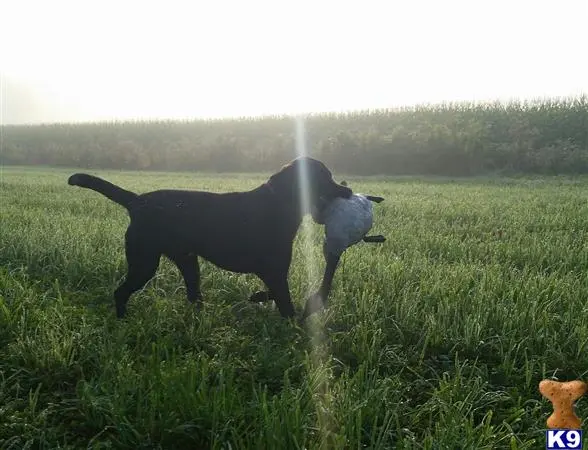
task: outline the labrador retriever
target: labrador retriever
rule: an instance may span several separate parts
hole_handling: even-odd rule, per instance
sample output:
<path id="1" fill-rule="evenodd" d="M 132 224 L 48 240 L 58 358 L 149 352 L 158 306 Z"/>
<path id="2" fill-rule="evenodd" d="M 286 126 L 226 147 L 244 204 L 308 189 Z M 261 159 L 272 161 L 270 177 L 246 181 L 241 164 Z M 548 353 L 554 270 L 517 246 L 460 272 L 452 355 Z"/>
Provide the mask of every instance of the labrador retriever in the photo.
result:
<path id="1" fill-rule="evenodd" d="M 295 313 L 290 294 L 288 279 L 294 239 L 304 214 L 320 214 L 323 205 L 338 197 L 350 198 L 352 190 L 335 182 L 331 173 L 323 163 L 310 157 L 301 157 L 292 161 L 270 177 L 268 181 L 250 191 L 222 193 L 181 190 L 158 190 L 138 195 L 92 175 L 77 172 L 69 177 L 68 184 L 90 189 L 98 192 L 127 209 L 131 221 L 125 233 L 125 249 L 127 264 L 126 278 L 114 292 L 117 318 L 125 317 L 129 297 L 145 285 L 155 275 L 162 254 L 174 262 L 183 277 L 187 291 L 187 298 L 200 310 L 202 302 L 198 256 L 223 269 L 234 272 L 256 274 L 264 283 L 268 290 L 255 293 L 249 299 L 253 301 L 274 300 L 282 317 L 292 317 Z M 306 178 L 310 194 L 310 210 L 306 211 L 301 205 L 301 170 L 306 170 Z"/>

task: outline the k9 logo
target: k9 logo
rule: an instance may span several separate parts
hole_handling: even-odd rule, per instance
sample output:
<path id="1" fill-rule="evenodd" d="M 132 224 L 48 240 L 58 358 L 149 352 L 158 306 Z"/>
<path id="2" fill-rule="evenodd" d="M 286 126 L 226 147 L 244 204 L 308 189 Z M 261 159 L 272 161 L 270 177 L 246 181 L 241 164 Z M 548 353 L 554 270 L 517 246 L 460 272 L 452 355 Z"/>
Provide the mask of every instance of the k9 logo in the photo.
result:
<path id="1" fill-rule="evenodd" d="M 582 430 L 555 429 L 546 430 L 546 450 L 567 449 L 582 450 Z"/>

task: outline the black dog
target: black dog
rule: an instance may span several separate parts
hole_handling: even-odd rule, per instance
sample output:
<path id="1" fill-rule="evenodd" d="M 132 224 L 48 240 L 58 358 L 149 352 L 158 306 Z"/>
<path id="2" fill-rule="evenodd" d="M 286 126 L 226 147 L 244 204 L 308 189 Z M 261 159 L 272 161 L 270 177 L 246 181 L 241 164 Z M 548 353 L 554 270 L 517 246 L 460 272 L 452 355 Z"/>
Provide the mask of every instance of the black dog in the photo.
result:
<path id="1" fill-rule="evenodd" d="M 263 281 L 268 290 L 251 295 L 251 301 L 275 300 L 282 317 L 293 317 L 294 312 L 287 278 L 291 261 L 293 241 L 304 215 L 313 211 L 302 211 L 300 175 L 302 169 L 307 171 L 311 207 L 319 208 L 335 197 L 350 198 L 352 190 L 335 182 L 331 173 L 323 163 L 305 156 L 292 161 L 259 187 L 247 192 L 215 193 L 179 190 L 160 190 L 138 195 L 99 178 L 86 174 L 74 174 L 68 179 L 68 184 L 93 189 L 129 210 L 130 222 L 125 237 L 125 248 L 128 267 L 126 279 L 114 292 L 117 316 L 121 319 L 126 313 L 126 305 L 130 296 L 145 285 L 155 275 L 162 254 L 176 264 L 185 281 L 188 300 L 200 308 L 202 301 L 198 255 L 223 269 L 240 273 L 253 273 Z"/>

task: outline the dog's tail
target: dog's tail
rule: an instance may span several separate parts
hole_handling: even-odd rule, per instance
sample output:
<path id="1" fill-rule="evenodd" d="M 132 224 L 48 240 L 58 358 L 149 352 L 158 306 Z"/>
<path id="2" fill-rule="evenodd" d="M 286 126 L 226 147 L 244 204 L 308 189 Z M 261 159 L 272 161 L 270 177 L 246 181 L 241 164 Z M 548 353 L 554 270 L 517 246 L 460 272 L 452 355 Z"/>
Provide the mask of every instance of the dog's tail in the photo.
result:
<path id="1" fill-rule="evenodd" d="M 68 184 L 90 189 L 100 193 L 109 199 L 128 209 L 132 201 L 138 198 L 138 195 L 130 191 L 121 188 L 103 179 L 87 174 L 81 173 L 77 173 L 70 176 L 68 180 Z"/>

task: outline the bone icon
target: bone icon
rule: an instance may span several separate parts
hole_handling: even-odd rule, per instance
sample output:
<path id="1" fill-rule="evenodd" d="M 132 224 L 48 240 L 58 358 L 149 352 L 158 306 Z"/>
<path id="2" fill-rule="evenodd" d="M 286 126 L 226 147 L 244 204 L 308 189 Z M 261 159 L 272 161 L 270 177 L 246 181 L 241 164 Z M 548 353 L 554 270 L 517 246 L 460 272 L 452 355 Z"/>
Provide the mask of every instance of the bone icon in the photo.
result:
<path id="1" fill-rule="evenodd" d="M 588 386 L 585 382 L 577 380 L 568 382 L 560 382 L 552 380 L 544 380 L 539 383 L 539 390 L 543 396 L 549 400 L 553 406 L 553 412 L 547 420 L 547 427 L 553 429 L 581 429 L 581 419 L 577 417 L 574 411 L 574 402 L 584 395 L 588 390 Z"/>

